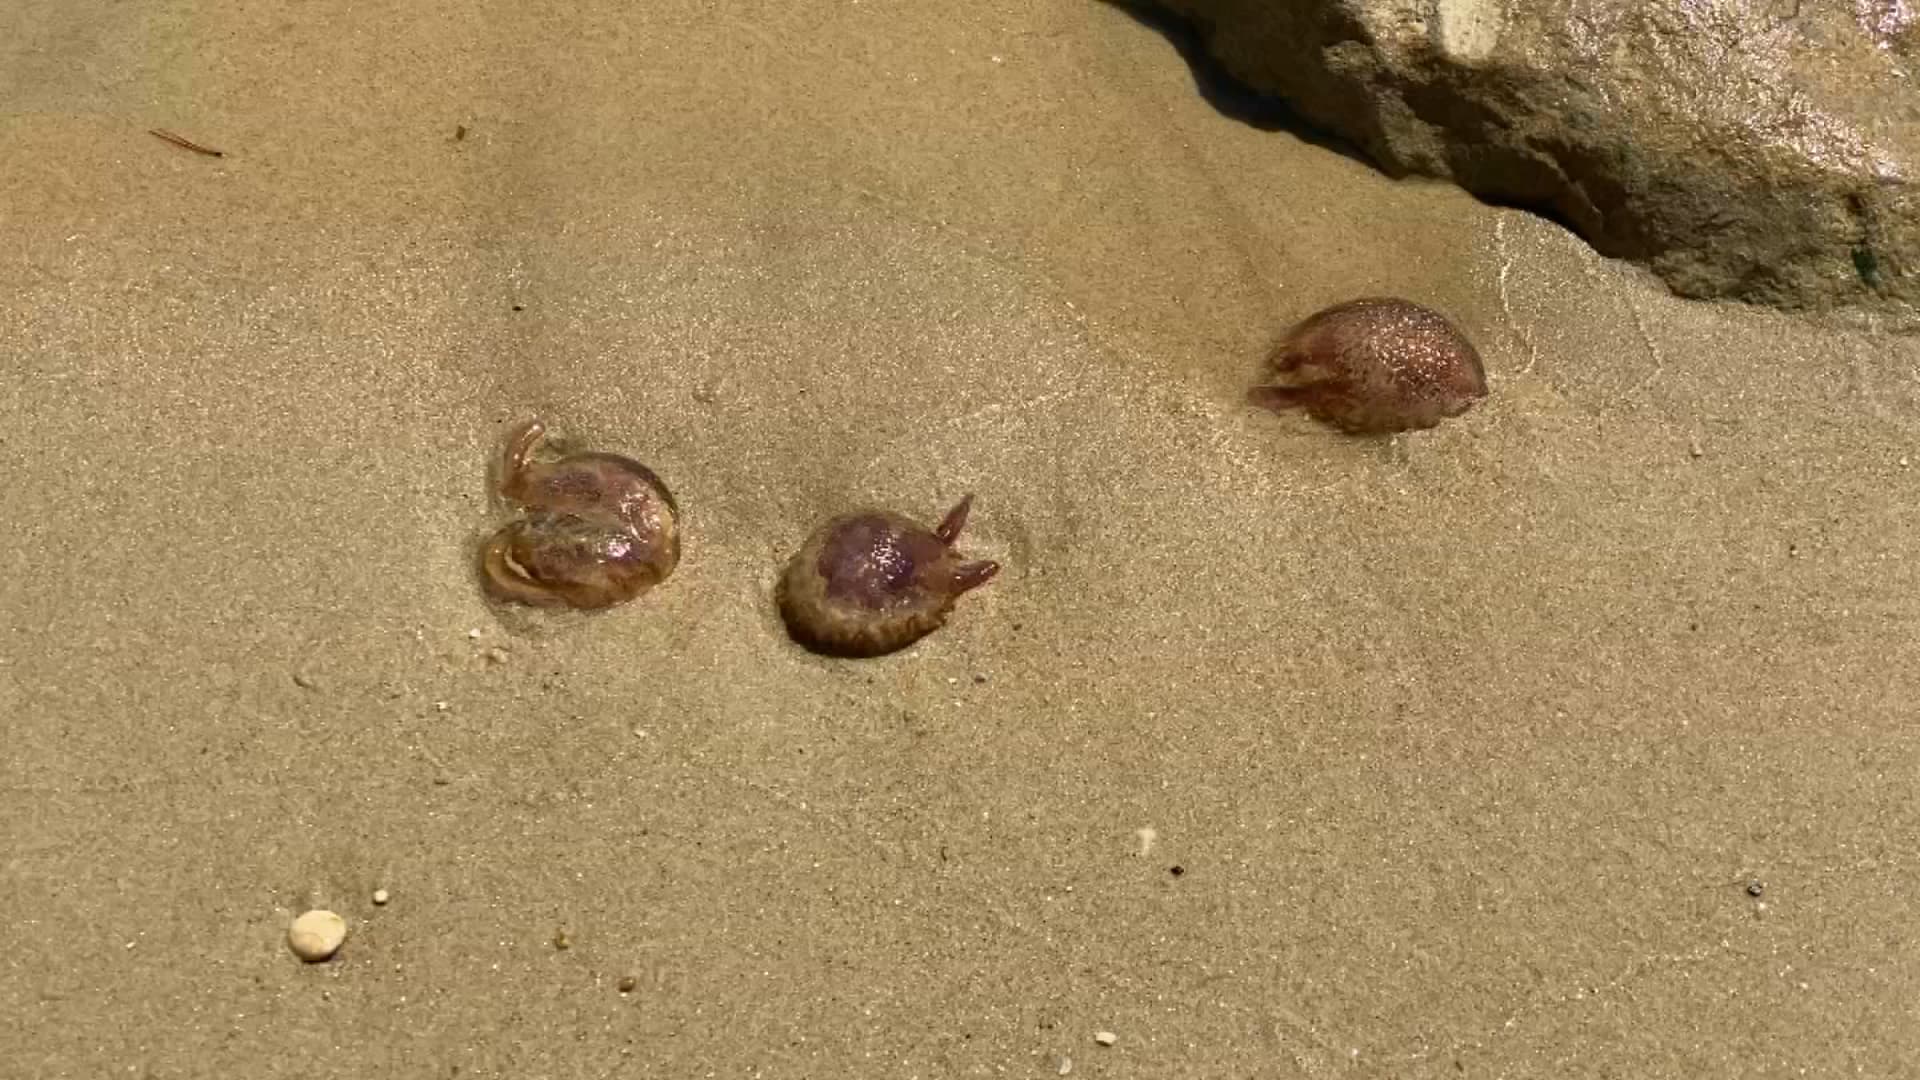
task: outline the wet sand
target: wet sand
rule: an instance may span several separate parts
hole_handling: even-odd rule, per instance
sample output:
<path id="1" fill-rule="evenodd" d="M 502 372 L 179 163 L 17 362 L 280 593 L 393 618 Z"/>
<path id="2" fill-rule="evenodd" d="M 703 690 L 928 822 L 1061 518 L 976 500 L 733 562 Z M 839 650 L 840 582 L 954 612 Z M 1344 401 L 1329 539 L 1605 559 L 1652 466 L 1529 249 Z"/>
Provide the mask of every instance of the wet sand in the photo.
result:
<path id="1" fill-rule="evenodd" d="M 0 1069 L 14 1076 L 909 1077 L 1072 1076 L 1895 1076 L 1918 1058 L 1920 689 L 1920 348 L 1910 339 L 1667 296 L 1647 275 L 1597 259 L 1559 227 L 1431 183 L 1395 183 L 1316 141 L 1223 116 L 1167 39 L 1101 3 L 922 5 L 493 4 L 166 8 L 83 1 L 0 14 L 0 285 L 8 523 L 0 697 L 6 719 Z M 498 611 L 475 588 L 473 550 L 498 522 L 486 470 L 511 425 L 537 414 L 575 444 L 634 455 L 663 476 L 685 509 L 686 557 L 666 586 L 597 618 Z M 1356 440 L 1240 403 L 1273 336 L 1320 305 L 1371 292 L 1445 309 L 1481 345 L 1494 394 L 1464 419 L 1391 442 Z M 930 519 L 971 490 L 967 550 L 1006 567 L 916 649 L 864 663 L 815 658 L 785 639 L 770 598 L 782 561 L 822 516 L 868 501 Z M 285 946 L 289 919 L 313 905 L 345 914 L 352 934 L 333 962 L 303 966 Z M 214 159 L 154 139 L 158 126 L 225 152 Z"/>

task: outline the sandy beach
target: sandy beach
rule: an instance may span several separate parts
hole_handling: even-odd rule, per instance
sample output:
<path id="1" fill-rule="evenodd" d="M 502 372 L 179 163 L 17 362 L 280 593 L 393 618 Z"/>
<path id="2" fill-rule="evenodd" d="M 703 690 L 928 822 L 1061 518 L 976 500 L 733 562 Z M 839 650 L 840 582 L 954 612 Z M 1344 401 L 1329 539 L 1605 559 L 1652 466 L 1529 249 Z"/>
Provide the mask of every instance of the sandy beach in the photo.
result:
<path id="1" fill-rule="evenodd" d="M 0 351 L 9 541 L 0 586 L 0 701 L 9 737 L 0 792 L 0 1074 L 9 1077 L 1056 1077 L 1903 1077 L 1920 1057 L 1920 560 L 1920 343 L 1867 326 L 1673 298 L 1645 272 L 1598 258 L 1562 227 L 1431 182 L 1396 182 L 1307 134 L 1224 115 L 1163 33 L 1092 0 L 927 4 L 504 3 L 165 5 L 79 0 L 0 13 Z M 685 558 L 658 590 L 596 616 L 500 609 L 476 587 L 474 550 L 504 519 L 487 478 L 509 428 L 536 415 L 568 445 L 631 454 L 662 476 L 684 509 Z M 1368 441 L 1243 404 L 1275 335 L 1320 306 L 1375 293 L 1444 309 L 1481 347 L 1493 391 L 1483 406 L 1432 431 Z M 974 492 L 965 549 L 1005 568 L 915 648 L 873 661 L 828 660 L 789 642 L 771 599 L 784 560 L 822 517 L 869 503 L 930 520 Z M 315 906 L 340 912 L 350 936 L 331 962 L 304 965 L 286 947 L 289 920 Z M 223 153 L 213 158 L 150 136 L 159 127 Z"/>

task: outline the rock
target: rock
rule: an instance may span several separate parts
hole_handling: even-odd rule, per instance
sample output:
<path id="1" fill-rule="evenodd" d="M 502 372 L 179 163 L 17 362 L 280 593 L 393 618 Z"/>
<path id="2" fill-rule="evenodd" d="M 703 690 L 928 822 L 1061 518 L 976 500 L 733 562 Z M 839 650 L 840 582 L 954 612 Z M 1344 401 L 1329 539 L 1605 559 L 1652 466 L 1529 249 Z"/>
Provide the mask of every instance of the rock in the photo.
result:
<path id="1" fill-rule="evenodd" d="M 1789 0 L 1157 0 L 1190 25 L 1227 73 L 1251 89 L 1284 99 L 1301 117 L 1354 143 L 1390 174 L 1448 178 L 1488 201 L 1539 209 L 1570 226 L 1603 254 L 1645 263 L 1678 294 L 1812 310 L 1854 307 L 1910 317 L 1920 296 L 1920 97 L 1909 83 L 1920 71 L 1920 17 L 1902 0 L 1823 4 Z"/>
<path id="2" fill-rule="evenodd" d="M 288 936 L 289 946 L 296 955 L 310 963 L 322 962 L 333 956 L 343 944 L 347 934 L 347 924 L 340 915 L 328 910 L 311 910 L 297 917 L 290 926 Z"/>

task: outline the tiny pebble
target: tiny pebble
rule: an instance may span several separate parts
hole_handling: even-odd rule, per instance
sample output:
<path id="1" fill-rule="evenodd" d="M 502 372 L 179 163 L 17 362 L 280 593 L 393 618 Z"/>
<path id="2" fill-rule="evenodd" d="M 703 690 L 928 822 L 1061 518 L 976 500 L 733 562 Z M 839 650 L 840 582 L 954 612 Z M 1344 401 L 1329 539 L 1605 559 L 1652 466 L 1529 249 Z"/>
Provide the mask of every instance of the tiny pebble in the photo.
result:
<path id="1" fill-rule="evenodd" d="M 626 994 L 633 992 L 637 985 L 637 979 L 630 975 L 621 977 L 618 981 L 617 986 L 619 993 Z"/>
<path id="2" fill-rule="evenodd" d="M 289 930 L 288 939 L 291 950 L 303 960 L 312 963 L 324 961 L 333 956 L 342 945 L 347 934 L 347 925 L 344 919 L 333 911 L 313 910 L 305 913 L 294 920 Z"/>
<path id="3" fill-rule="evenodd" d="M 468 631 L 467 636 L 472 640 L 479 640 L 482 636 L 482 631 L 478 628 L 473 628 Z"/>
<path id="4" fill-rule="evenodd" d="M 505 664 L 509 658 L 509 654 L 506 649 L 497 646 L 489 649 L 484 653 L 486 660 L 490 663 L 497 665 Z"/>
<path id="5" fill-rule="evenodd" d="M 1704 456 L 1705 450 L 1697 435 L 1689 438 L 1689 445 L 1688 449 L 1690 456 L 1697 459 Z"/>
<path id="6" fill-rule="evenodd" d="M 319 688 L 319 682 L 316 677 L 305 671 L 296 671 L 292 677 L 296 685 L 304 689 L 314 690 Z"/>
<path id="7" fill-rule="evenodd" d="M 1755 880 L 1748 883 L 1746 887 L 1747 894 L 1752 897 L 1758 897 L 1762 896 L 1765 890 L 1764 882 Z"/>
<path id="8" fill-rule="evenodd" d="M 381 889 L 376 889 L 372 895 L 372 902 L 378 906 L 382 906 L 388 903 L 390 896 L 389 891 L 383 888 Z"/>
<path id="9" fill-rule="evenodd" d="M 553 947 L 557 950 L 564 950 L 569 949 L 571 945 L 571 941 L 564 928 L 557 929 L 552 940 Z"/>
<path id="10" fill-rule="evenodd" d="M 1117 1035 L 1109 1031 L 1100 1031 L 1095 1033 L 1094 1037 L 1094 1041 L 1101 1046 L 1113 1046 L 1117 1041 Z"/>
<path id="11" fill-rule="evenodd" d="M 1073 1063 L 1071 1058 L 1063 1056 L 1058 1067 L 1058 1075 L 1064 1076 L 1070 1074 L 1072 1070 Z"/>

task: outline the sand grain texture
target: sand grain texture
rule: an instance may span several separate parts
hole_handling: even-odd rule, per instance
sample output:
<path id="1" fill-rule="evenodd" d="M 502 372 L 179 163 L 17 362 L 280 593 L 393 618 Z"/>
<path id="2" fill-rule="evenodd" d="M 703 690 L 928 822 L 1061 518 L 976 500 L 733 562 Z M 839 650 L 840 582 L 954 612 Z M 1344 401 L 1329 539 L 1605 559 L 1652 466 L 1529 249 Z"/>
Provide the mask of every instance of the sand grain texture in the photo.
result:
<path id="1" fill-rule="evenodd" d="M 133 6 L 86 0 L 0 14 L 0 355 L 10 537 L 0 587 L 0 714 L 8 719 L 0 848 L 0 1060 L 18 1077 L 1053 1075 L 1212 1076 L 1891 1076 L 1920 1055 L 1915 735 L 1920 354 L 1910 340 L 1677 301 L 1547 225 L 1217 114 L 1169 43 L 1104 4 L 625 5 Z M 475 588 L 473 550 L 495 523 L 485 471 L 509 425 L 537 412 L 566 438 L 645 461 L 682 501 L 686 556 L 664 587 L 597 618 L 502 617 Z M 1494 393 L 1470 415 L 1389 447 L 1241 405 L 1274 334 L 1327 302 L 1383 292 L 1441 307 L 1480 344 Z M 1006 568 L 924 643 L 879 662 L 825 661 L 787 643 L 770 598 L 782 562 L 821 516 L 866 501 L 928 516 L 977 491 L 967 551 Z M 283 944 L 288 918 L 317 905 L 341 912 L 355 936 L 334 962 L 307 968 Z M 148 136 L 158 126 L 227 152 L 209 159 Z"/>

